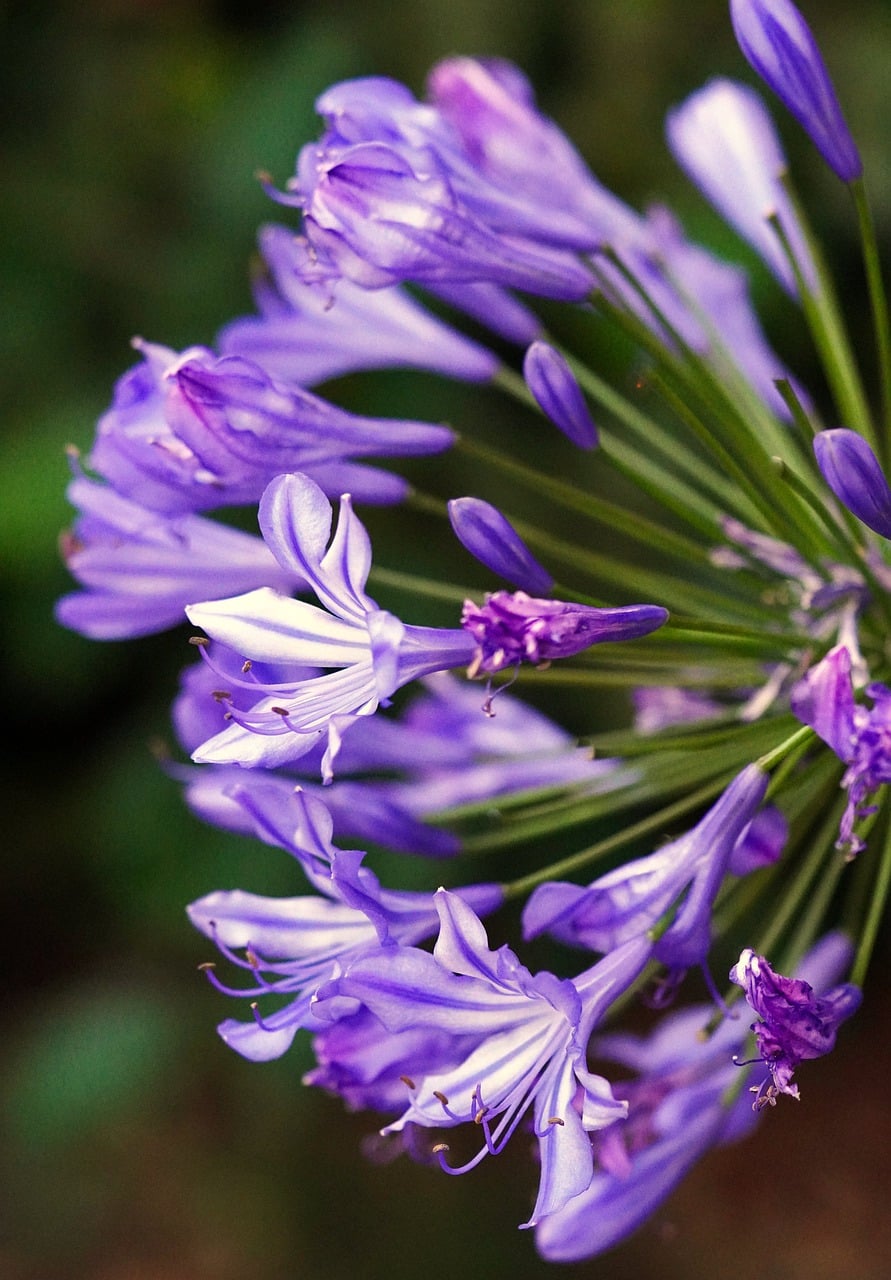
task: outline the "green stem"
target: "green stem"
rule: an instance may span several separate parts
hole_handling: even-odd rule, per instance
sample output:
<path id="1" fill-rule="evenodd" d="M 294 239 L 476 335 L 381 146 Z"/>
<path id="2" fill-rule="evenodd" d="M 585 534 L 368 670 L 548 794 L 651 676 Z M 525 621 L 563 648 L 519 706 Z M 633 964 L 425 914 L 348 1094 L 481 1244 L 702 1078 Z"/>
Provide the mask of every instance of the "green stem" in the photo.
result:
<path id="1" fill-rule="evenodd" d="M 849 184 L 857 213 L 864 263 L 872 311 L 882 397 L 884 431 L 882 437 L 884 462 L 888 465 L 891 428 L 891 324 L 889 320 L 888 302 L 883 282 L 874 222 L 862 176 Z"/>
<path id="2" fill-rule="evenodd" d="M 864 984 L 871 957 L 874 949 L 891 887 L 891 821 L 887 821 L 885 835 L 878 871 L 876 876 L 851 975 L 851 981 L 860 986 Z"/>

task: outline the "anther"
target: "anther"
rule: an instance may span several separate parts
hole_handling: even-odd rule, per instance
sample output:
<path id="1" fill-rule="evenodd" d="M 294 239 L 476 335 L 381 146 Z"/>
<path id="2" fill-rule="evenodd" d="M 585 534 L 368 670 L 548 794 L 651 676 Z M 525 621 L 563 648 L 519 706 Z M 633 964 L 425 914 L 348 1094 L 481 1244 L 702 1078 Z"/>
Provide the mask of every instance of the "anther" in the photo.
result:
<path id="1" fill-rule="evenodd" d="M 548 1118 L 547 1123 L 550 1125 L 558 1125 L 564 1127 L 565 1122 L 559 1117 L 553 1116 Z"/>
<path id="2" fill-rule="evenodd" d="M 209 647 L 210 642 L 207 637 L 201 636 L 193 636 L 189 638 L 188 643 L 196 647 L 200 647 L 204 648 Z"/>
<path id="3" fill-rule="evenodd" d="M 437 1155 L 441 1153 L 445 1153 L 449 1151 L 449 1145 L 444 1143 L 440 1143 L 433 1146 L 431 1153 Z"/>
<path id="4" fill-rule="evenodd" d="M 449 1105 L 449 1101 L 446 1095 L 439 1091 L 433 1091 L 433 1096 L 445 1107 Z"/>
<path id="5" fill-rule="evenodd" d="M 204 962 L 198 965 L 198 970 L 201 971 L 206 972 L 215 970 L 216 966 L 215 962 Z"/>
<path id="6" fill-rule="evenodd" d="M 230 691 L 222 690 L 213 690 L 211 696 L 218 702 L 231 701 L 232 695 Z"/>
<path id="7" fill-rule="evenodd" d="M 244 675 L 251 671 L 252 667 L 252 662 L 250 659 L 246 659 L 242 665 L 241 671 Z"/>
<path id="8" fill-rule="evenodd" d="M 413 1079 L 407 1075 L 402 1075 L 398 1078 L 411 1090 L 415 1090 L 417 1086 Z"/>

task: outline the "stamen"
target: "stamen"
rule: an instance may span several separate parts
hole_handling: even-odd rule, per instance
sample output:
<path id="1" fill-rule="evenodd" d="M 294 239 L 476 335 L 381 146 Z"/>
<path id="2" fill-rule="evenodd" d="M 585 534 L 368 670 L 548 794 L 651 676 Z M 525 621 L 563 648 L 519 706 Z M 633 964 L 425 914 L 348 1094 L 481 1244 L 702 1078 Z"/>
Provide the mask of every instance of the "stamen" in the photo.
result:
<path id="1" fill-rule="evenodd" d="M 410 1090 L 415 1090 L 417 1086 L 413 1079 L 407 1075 L 402 1074 L 399 1078 Z"/>

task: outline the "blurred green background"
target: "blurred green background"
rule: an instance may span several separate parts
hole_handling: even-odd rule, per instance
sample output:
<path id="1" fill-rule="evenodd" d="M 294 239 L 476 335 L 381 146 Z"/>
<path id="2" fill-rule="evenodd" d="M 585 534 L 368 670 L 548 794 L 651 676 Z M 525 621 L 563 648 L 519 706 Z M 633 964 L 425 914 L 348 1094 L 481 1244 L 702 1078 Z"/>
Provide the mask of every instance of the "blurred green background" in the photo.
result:
<path id="1" fill-rule="evenodd" d="M 745 255 L 676 170 L 661 140 L 664 111 L 715 73 L 754 81 L 735 46 L 723 0 L 342 0 L 244 4 L 189 0 L 0 3 L 0 146 L 2 150 L 0 382 L 0 547 L 5 725 L 4 1000 L 0 1072 L 0 1278 L 10 1280 L 368 1280 L 551 1275 L 517 1225 L 527 1213 L 533 1173 L 522 1158 L 494 1159 L 468 1178 L 450 1179 L 404 1162 L 374 1166 L 360 1152 L 373 1122 L 300 1088 L 301 1052 L 264 1067 L 245 1064 L 217 1040 L 215 1022 L 232 1012 L 195 971 L 209 950 L 186 922 L 184 904 L 218 886 L 298 893 L 286 856 L 207 829 L 189 815 L 151 756 L 151 742 L 163 737 L 187 632 L 125 644 L 92 644 L 55 626 L 51 604 L 70 584 L 57 556 L 57 535 L 68 522 L 66 443 L 87 450 L 115 378 L 134 361 L 128 343 L 135 334 L 176 347 L 211 340 L 222 322 L 250 309 L 248 267 L 258 223 L 278 216 L 252 176 L 262 167 L 283 183 L 300 144 L 317 133 L 312 100 L 331 81 L 358 74 L 391 73 L 421 92 L 427 66 L 448 53 L 499 54 L 516 60 L 537 84 L 541 105 L 568 131 L 600 177 L 634 205 L 668 199 L 692 234 L 749 264 L 765 324 L 799 375 L 814 373 L 808 345 L 765 273 Z M 803 1080 L 804 1103 L 770 1112 L 754 1141 L 712 1156 L 629 1245 L 603 1259 L 553 1274 L 641 1280 L 733 1275 L 736 1280 L 869 1280 L 891 1274 L 888 1031 L 891 1002 L 875 976 L 862 1015 L 842 1033 L 840 1049 Z M 891 12 L 883 0 L 811 1 L 805 8 L 824 46 L 864 155 L 881 236 L 891 261 Z M 867 367 L 870 358 L 854 229 L 846 198 L 793 125 L 775 110 L 797 183 L 827 244 Z M 444 400 L 386 375 L 375 380 L 376 411 L 491 421 L 491 400 L 442 387 Z"/>

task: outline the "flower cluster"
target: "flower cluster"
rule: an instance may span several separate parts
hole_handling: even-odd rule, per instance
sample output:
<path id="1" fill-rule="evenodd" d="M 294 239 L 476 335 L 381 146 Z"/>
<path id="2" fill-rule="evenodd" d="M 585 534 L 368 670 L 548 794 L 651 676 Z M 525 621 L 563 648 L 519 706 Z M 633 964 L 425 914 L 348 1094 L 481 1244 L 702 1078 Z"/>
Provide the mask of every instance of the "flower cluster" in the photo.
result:
<path id="1" fill-rule="evenodd" d="M 298 1032 L 311 1036 L 315 1062 L 305 1081 L 376 1115 L 375 1126 L 409 1156 L 464 1174 L 523 1132 L 536 1155 L 537 1189 L 525 1218 L 545 1259 L 589 1258 L 632 1233 L 711 1146 L 741 1137 L 782 1094 L 800 1096 L 794 1072 L 833 1048 L 839 1024 L 856 1010 L 891 882 L 891 652 L 886 641 L 891 610 L 891 329 L 860 160 L 816 40 L 791 0 L 730 0 L 740 50 L 854 196 L 877 344 L 881 409 L 867 395 L 826 264 L 795 196 L 769 108 L 747 83 L 713 79 L 667 114 L 667 144 L 678 163 L 798 306 L 825 371 L 825 405 L 793 375 L 760 326 L 744 269 L 691 241 L 668 208 L 636 212 L 596 178 L 511 64 L 456 56 L 433 67 L 424 98 L 384 77 L 338 83 L 318 99 L 322 137 L 303 146 L 287 183 L 263 182 L 284 221 L 262 228 L 254 313 L 223 326 L 213 346 L 177 351 L 141 340 L 68 490 L 78 516 L 62 547 L 77 588 L 57 605 L 61 623 L 97 640 L 143 636 L 189 622 L 193 654 L 172 708 L 179 751 L 164 766 L 202 820 L 288 852 L 307 888 L 300 896 L 272 900 L 241 889 L 210 892 L 187 910 L 241 981 L 203 965 L 213 986 L 248 1009 L 218 1026 L 223 1041 L 254 1062 L 285 1055 Z M 405 367 L 471 383 L 536 423 L 544 441 L 531 460 L 459 424 L 361 416 L 336 404 L 339 375 Z M 476 495 L 442 493 L 436 457 L 454 449 L 479 482 L 517 493 L 517 516 Z M 411 544 L 428 535 L 459 578 L 468 553 L 489 577 L 479 594 L 420 570 Z M 621 333 L 637 353 L 625 373 L 600 371 L 583 340 L 604 330 Z M 405 518 L 402 555 L 374 564 L 370 531 L 381 506 Z M 385 850 L 414 860 L 408 888 L 385 887 L 372 867 Z M 619 1023 L 632 1001 L 650 1029 L 632 1036 Z M 620 717 L 600 710 L 603 688 L 625 697 Z M 549 967 L 531 972 L 521 951 L 533 945 Z M 409 455 L 420 486 L 390 467 Z"/>

